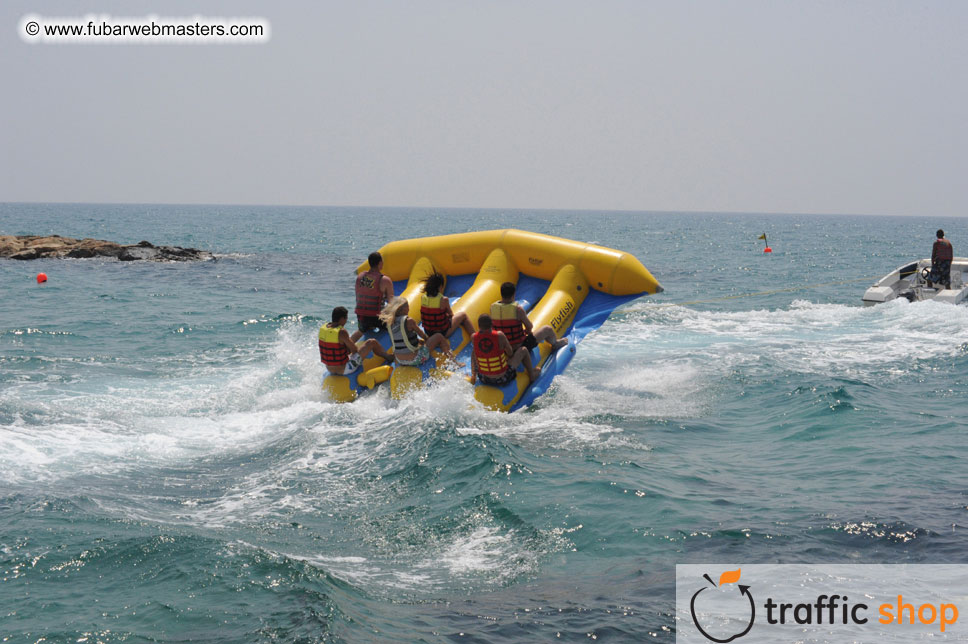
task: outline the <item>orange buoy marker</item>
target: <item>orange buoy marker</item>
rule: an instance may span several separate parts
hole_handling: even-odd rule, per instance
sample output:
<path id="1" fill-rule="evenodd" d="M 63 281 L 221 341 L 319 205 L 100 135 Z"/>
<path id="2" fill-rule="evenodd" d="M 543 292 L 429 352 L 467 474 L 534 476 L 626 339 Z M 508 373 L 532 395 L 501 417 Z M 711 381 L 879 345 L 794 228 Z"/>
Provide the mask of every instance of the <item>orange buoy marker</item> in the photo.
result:
<path id="1" fill-rule="evenodd" d="M 44 273 L 42 272 L 37 274 L 36 279 L 38 284 L 44 283 L 48 281 L 48 276 Z"/>
<path id="2" fill-rule="evenodd" d="M 766 233 L 765 233 L 758 237 L 758 239 L 764 240 L 765 246 L 763 253 L 772 253 L 772 249 L 769 245 L 767 239 Z"/>

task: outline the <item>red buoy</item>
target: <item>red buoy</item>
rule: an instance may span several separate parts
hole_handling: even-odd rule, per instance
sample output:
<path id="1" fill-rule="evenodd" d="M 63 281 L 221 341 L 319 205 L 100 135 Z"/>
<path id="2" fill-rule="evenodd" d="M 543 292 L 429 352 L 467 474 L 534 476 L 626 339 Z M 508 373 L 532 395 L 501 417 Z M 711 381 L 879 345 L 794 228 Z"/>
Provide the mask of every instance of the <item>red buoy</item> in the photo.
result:
<path id="1" fill-rule="evenodd" d="M 38 284 L 43 283 L 45 283 L 48 279 L 47 274 L 42 272 L 37 274 L 36 279 Z"/>
<path id="2" fill-rule="evenodd" d="M 769 246 L 766 233 L 764 233 L 757 238 L 764 241 L 764 245 L 765 247 L 763 252 L 766 253 L 772 253 L 772 249 Z"/>

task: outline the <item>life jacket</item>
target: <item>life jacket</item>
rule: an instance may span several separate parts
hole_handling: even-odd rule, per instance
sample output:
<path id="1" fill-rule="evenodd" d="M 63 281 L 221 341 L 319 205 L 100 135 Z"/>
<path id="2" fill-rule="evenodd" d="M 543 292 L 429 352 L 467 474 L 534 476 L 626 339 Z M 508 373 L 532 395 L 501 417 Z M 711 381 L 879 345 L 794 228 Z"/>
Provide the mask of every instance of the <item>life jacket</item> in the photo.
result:
<path id="1" fill-rule="evenodd" d="M 425 293 L 421 297 L 421 306 L 420 311 L 422 324 L 425 331 L 428 335 L 439 332 L 443 333 L 449 330 L 452 318 L 450 311 L 442 308 L 441 300 L 443 296 L 439 293 L 435 296 L 430 296 Z"/>
<path id="2" fill-rule="evenodd" d="M 953 260 L 953 248 L 951 243 L 946 239 L 942 238 L 935 240 L 933 248 L 933 261 L 948 260 Z"/>
<path id="3" fill-rule="evenodd" d="M 523 343 L 526 336 L 524 325 L 517 317 L 517 303 L 503 303 L 499 301 L 492 304 L 490 308 L 490 313 L 493 323 L 494 329 L 504 333 L 512 347 Z"/>
<path id="4" fill-rule="evenodd" d="M 473 334 L 472 339 L 474 355 L 477 361 L 479 375 L 495 378 L 501 377 L 508 371 L 509 365 L 506 353 L 502 348 L 496 331 L 492 329 L 488 331 L 480 331 Z"/>
<path id="5" fill-rule="evenodd" d="M 383 274 L 378 271 L 371 270 L 358 275 L 355 284 L 356 304 L 355 313 L 359 316 L 375 317 L 379 315 L 384 302 L 384 296 L 380 288 Z"/>
<path id="6" fill-rule="evenodd" d="M 388 327 L 393 346 L 394 352 L 408 352 L 415 353 L 419 350 L 420 337 L 416 332 L 406 329 L 406 323 L 410 318 L 406 315 L 402 315 L 394 320 Z"/>
<path id="7" fill-rule="evenodd" d="M 327 322 L 319 331 L 319 348 L 321 361 L 329 366 L 343 366 L 349 361 L 349 353 L 346 347 L 339 340 L 339 335 L 344 327 L 333 327 Z"/>

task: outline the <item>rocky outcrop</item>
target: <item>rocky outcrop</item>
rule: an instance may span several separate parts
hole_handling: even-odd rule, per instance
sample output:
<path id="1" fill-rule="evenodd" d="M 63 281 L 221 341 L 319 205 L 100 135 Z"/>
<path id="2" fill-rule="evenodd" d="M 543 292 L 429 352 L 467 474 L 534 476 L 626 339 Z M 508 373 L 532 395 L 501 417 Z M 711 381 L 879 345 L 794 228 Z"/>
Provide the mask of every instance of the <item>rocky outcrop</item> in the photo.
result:
<path id="1" fill-rule="evenodd" d="M 215 259 L 211 253 L 197 249 L 168 246 L 156 246 L 146 241 L 142 241 L 134 245 L 123 245 L 108 241 L 87 238 L 77 239 L 52 235 L 50 236 L 0 236 L 0 258 L 27 260 L 43 258 L 79 258 L 112 257 L 122 261 L 199 261 Z"/>

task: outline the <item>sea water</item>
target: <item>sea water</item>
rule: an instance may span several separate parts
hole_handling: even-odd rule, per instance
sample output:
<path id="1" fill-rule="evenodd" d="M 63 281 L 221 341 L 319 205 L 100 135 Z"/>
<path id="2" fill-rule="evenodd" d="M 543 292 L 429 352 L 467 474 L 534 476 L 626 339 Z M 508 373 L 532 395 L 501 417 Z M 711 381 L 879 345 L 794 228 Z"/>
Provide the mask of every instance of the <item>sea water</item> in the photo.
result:
<path id="1" fill-rule="evenodd" d="M 907 262 L 929 255 L 936 228 L 944 227 L 958 255 L 968 254 L 968 220 L 941 218 L 352 208 L 0 204 L 0 234 L 47 234 L 198 247 L 218 254 L 212 263 L 126 263 L 96 259 L 0 261 L 0 640 L 11 642 L 376 642 L 673 641 L 675 563 L 968 562 L 968 422 L 968 308 L 902 301 L 863 308 L 860 295 L 874 280 Z M 569 369 L 533 407 L 508 416 L 479 409 L 465 380 L 448 381 L 396 402 L 384 390 L 347 406 L 324 400 L 315 334 L 335 305 L 353 306 L 353 271 L 369 252 L 394 239 L 513 227 L 614 247 L 637 255 L 667 290 L 624 306 L 581 344 Z M 762 253 L 764 232 L 774 252 Z"/>

